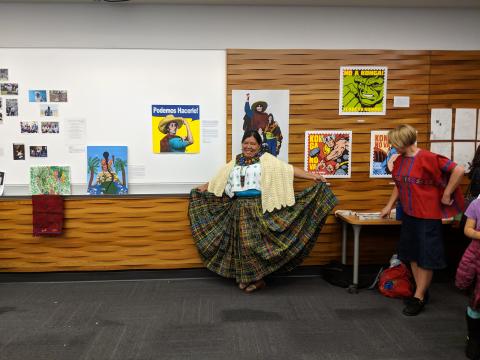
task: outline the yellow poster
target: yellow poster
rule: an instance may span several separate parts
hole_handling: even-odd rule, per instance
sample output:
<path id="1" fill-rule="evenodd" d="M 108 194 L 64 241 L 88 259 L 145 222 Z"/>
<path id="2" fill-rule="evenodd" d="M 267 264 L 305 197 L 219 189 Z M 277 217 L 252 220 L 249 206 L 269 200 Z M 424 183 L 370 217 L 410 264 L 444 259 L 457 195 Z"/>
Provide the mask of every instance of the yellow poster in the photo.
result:
<path id="1" fill-rule="evenodd" d="M 200 114 L 198 105 L 152 105 L 152 125 L 153 153 L 200 153 Z"/>

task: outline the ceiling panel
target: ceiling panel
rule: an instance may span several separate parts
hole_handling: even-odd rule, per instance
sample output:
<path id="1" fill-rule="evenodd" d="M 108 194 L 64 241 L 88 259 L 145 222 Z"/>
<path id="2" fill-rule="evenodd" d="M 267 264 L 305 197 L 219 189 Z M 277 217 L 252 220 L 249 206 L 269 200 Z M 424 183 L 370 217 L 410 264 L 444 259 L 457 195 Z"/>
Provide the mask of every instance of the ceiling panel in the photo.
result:
<path id="1" fill-rule="evenodd" d="M 237 5 L 260 6 L 334 6 L 363 7 L 416 7 L 439 8 L 480 8 L 480 0 L 129 0 L 127 1 L 119 0 L 34 0 L 22 1 L 0 0 L 0 3 L 62 3 L 66 4 L 79 3 L 112 3 L 116 2 L 124 4 L 142 4 L 195 5 Z"/>

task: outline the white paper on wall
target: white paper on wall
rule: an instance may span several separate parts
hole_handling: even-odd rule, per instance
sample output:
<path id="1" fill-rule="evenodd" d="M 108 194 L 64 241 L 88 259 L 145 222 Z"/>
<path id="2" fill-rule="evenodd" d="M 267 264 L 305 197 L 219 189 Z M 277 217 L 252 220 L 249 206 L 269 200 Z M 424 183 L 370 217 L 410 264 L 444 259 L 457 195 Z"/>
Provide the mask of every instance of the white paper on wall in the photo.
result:
<path id="1" fill-rule="evenodd" d="M 430 140 L 451 140 L 452 124 L 452 109 L 431 109 L 431 125 Z"/>
<path id="2" fill-rule="evenodd" d="M 476 139 L 479 140 L 480 140 L 480 109 L 478 111 L 477 122 L 479 122 L 477 125 L 477 134 Z"/>
<path id="3" fill-rule="evenodd" d="M 455 121 L 454 140 L 475 140 L 476 129 L 477 117 L 477 109 L 458 108 L 456 111 Z"/>
<path id="4" fill-rule="evenodd" d="M 452 156 L 451 153 L 452 147 L 452 143 L 450 142 L 434 142 L 430 144 L 430 150 L 431 152 L 439 154 L 449 158 L 449 160 Z"/>
<path id="5" fill-rule="evenodd" d="M 457 164 L 461 165 L 468 171 L 469 167 L 469 163 L 471 163 L 473 159 L 475 152 L 475 142 L 454 142 L 454 160 Z"/>

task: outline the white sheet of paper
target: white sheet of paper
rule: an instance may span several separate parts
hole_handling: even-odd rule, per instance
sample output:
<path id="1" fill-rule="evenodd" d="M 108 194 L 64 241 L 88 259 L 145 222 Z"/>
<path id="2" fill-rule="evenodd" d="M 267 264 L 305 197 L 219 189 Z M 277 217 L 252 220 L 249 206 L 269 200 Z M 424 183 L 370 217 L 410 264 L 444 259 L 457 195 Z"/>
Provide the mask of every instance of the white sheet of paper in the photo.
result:
<path id="1" fill-rule="evenodd" d="M 431 109 L 431 127 L 430 140 L 451 140 L 452 124 L 452 109 Z"/>
<path id="2" fill-rule="evenodd" d="M 202 142 L 205 143 L 211 143 L 217 140 L 219 135 L 219 131 L 218 127 L 219 125 L 219 121 L 215 120 L 202 120 Z"/>
<path id="3" fill-rule="evenodd" d="M 477 109 L 458 108 L 456 111 L 455 121 L 454 140 L 475 140 L 476 131 L 477 115 Z"/>
<path id="4" fill-rule="evenodd" d="M 394 96 L 393 106 L 397 108 L 409 108 L 410 106 L 410 97 L 408 96 Z"/>
<path id="5" fill-rule="evenodd" d="M 430 145 L 430 151 L 438 154 L 442 155 L 451 159 L 452 154 L 451 156 L 452 143 L 450 142 L 432 142 Z"/>
<path id="6" fill-rule="evenodd" d="M 73 118 L 69 119 L 66 119 L 66 139 L 68 152 L 72 154 L 77 153 L 84 153 L 86 146 L 86 119 L 80 118 Z"/>
<path id="7" fill-rule="evenodd" d="M 130 180 L 144 179 L 146 175 L 146 169 L 145 165 L 130 165 L 129 163 L 128 168 L 128 175 Z"/>
<path id="8" fill-rule="evenodd" d="M 461 165 L 468 171 L 469 167 L 469 163 L 471 163 L 473 159 L 475 152 L 475 142 L 454 142 L 454 160 L 457 164 Z"/>
<path id="9" fill-rule="evenodd" d="M 478 120 L 477 131 L 477 141 L 480 140 L 480 108 L 478 111 L 477 122 Z"/>

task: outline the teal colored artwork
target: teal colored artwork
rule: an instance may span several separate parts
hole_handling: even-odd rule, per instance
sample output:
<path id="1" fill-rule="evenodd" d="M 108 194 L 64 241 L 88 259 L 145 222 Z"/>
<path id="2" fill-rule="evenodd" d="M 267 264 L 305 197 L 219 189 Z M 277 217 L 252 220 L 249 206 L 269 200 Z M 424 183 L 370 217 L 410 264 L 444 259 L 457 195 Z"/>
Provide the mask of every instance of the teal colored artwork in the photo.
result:
<path id="1" fill-rule="evenodd" d="M 128 193 L 128 181 L 127 183 L 128 173 L 127 158 L 128 150 L 128 146 L 87 146 L 87 181 L 88 185 L 87 190 L 88 194 L 93 195 L 123 195 Z"/>

